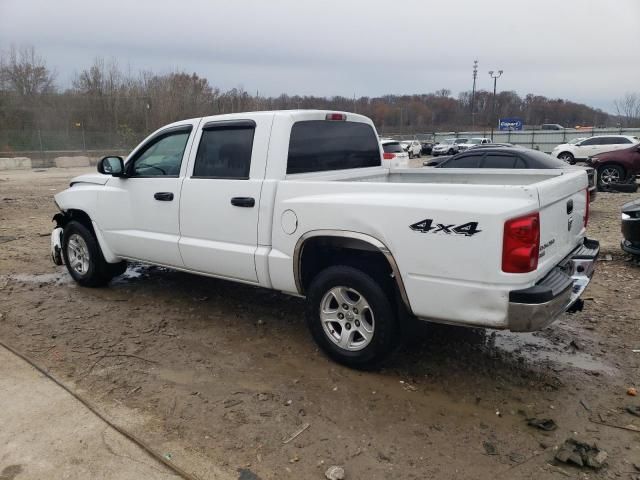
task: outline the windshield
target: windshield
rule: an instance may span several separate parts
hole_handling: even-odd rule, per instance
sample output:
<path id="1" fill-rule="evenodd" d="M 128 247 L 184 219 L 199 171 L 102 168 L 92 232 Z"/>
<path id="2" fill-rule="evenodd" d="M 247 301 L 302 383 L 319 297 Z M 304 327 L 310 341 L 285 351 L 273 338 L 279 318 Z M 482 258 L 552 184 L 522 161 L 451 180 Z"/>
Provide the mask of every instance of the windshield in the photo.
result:
<path id="1" fill-rule="evenodd" d="M 454 144 L 456 140 L 457 139 L 446 139 L 440 144 L 445 144 L 449 145 L 450 144 Z"/>
<path id="2" fill-rule="evenodd" d="M 468 139 L 464 138 L 457 138 L 459 139 L 455 139 L 454 143 L 459 144 L 463 143 L 467 143 L 468 141 Z"/>
<path id="3" fill-rule="evenodd" d="M 468 143 L 473 144 L 479 144 L 484 140 L 481 138 L 473 138 L 469 140 Z"/>
<path id="4" fill-rule="evenodd" d="M 574 145 L 580 142 L 586 138 L 582 137 L 581 138 L 577 138 L 573 139 L 568 142 L 569 144 Z"/>

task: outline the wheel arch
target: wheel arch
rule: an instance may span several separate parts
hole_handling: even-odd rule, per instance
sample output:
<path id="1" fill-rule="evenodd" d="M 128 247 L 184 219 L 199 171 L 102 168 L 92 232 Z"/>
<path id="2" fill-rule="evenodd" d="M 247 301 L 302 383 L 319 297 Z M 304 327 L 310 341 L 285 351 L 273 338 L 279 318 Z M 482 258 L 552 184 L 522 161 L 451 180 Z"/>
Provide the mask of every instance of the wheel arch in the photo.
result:
<path id="1" fill-rule="evenodd" d="M 599 188 L 606 184 L 601 183 L 601 178 L 602 170 L 607 167 L 614 166 L 620 168 L 622 171 L 622 175 L 620 181 L 622 183 L 628 181 L 631 175 L 631 170 L 618 162 L 614 160 L 605 161 L 601 164 L 597 166 L 596 185 Z"/>
<path id="2" fill-rule="evenodd" d="M 412 312 L 410 304 L 398 265 L 389 248 L 381 241 L 370 235 L 358 232 L 339 230 L 316 230 L 305 233 L 298 239 L 294 251 L 293 260 L 295 285 L 299 294 L 304 295 L 313 274 L 319 271 L 310 264 L 311 260 L 309 256 L 305 257 L 305 252 L 308 256 L 314 248 L 326 248 L 342 250 L 352 250 L 368 252 L 383 259 L 389 270 L 395 286 L 404 305 L 410 314 Z M 339 263 L 334 261 L 324 262 L 323 267 Z"/>
<path id="3" fill-rule="evenodd" d="M 88 213 L 82 209 L 70 208 L 62 212 L 57 213 L 53 218 L 58 227 L 64 228 L 70 221 L 77 221 L 87 228 L 95 237 L 105 259 L 107 263 L 119 263 L 122 259 L 113 253 L 106 243 L 101 231 L 96 226 Z"/>

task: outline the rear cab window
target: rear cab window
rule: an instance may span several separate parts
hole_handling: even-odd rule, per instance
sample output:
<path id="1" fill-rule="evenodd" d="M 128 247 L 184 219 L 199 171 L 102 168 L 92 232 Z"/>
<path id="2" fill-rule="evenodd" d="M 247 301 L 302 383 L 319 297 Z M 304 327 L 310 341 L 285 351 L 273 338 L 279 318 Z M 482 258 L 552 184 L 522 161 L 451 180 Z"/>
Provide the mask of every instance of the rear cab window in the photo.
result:
<path id="1" fill-rule="evenodd" d="M 291 174 L 306 173 L 381 166 L 382 161 L 378 139 L 373 128 L 367 123 L 343 121 L 310 120 L 296 122 L 291 130 L 286 173 Z"/>
<path id="2" fill-rule="evenodd" d="M 385 143 L 381 146 L 383 146 L 383 151 L 386 153 L 403 153 L 404 151 L 400 143 L 398 142 L 388 142 L 390 143 Z"/>

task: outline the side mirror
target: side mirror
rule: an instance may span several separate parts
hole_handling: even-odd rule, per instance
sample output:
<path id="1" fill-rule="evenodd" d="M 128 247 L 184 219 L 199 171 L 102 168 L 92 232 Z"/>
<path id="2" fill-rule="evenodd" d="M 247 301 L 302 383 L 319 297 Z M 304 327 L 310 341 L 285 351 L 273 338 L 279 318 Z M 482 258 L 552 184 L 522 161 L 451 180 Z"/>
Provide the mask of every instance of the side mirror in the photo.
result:
<path id="1" fill-rule="evenodd" d="M 115 177 L 124 177 L 124 162 L 122 157 L 116 156 L 108 156 L 103 158 L 99 161 L 97 165 L 97 169 L 99 173 L 104 174 L 111 175 Z"/>

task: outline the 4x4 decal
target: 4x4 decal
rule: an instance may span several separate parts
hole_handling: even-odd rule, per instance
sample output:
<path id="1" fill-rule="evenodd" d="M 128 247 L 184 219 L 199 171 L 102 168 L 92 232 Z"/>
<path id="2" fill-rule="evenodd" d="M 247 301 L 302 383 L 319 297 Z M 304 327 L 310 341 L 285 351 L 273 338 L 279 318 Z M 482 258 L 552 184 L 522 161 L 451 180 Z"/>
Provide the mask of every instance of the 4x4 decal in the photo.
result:
<path id="1" fill-rule="evenodd" d="M 457 226 L 454 224 L 444 224 L 440 223 L 434 224 L 432 219 L 426 219 L 410 225 L 410 228 L 415 231 L 423 233 L 443 233 L 448 235 L 453 234 L 472 236 L 482 231 L 478 229 L 478 222 L 468 222 Z"/>

